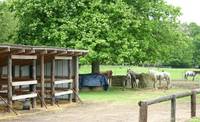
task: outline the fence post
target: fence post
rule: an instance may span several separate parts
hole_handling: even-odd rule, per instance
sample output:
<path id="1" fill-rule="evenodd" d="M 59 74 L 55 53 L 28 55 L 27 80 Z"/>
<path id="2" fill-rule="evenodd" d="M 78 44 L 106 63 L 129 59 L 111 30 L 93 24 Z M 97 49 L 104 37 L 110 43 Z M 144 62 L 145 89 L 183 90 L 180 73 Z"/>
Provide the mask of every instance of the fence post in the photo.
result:
<path id="1" fill-rule="evenodd" d="M 171 122 L 175 122 L 176 120 L 176 95 L 172 95 L 171 104 Z"/>
<path id="2" fill-rule="evenodd" d="M 196 115 L 196 93 L 193 89 L 191 97 L 191 117 L 195 117 Z"/>
<path id="3" fill-rule="evenodd" d="M 140 102 L 139 104 L 140 108 L 139 113 L 140 111 L 139 116 L 139 122 L 147 122 L 147 116 L 148 112 L 147 114 L 148 110 L 148 106 L 146 102 Z"/>

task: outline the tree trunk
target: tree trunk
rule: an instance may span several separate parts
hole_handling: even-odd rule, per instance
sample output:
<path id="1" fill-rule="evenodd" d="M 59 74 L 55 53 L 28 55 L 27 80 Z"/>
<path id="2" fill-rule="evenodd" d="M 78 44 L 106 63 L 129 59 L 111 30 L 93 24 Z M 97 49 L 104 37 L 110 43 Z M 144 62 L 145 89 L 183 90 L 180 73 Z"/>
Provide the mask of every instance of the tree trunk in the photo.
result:
<path id="1" fill-rule="evenodd" d="M 93 61 L 92 64 L 92 73 L 99 73 L 100 71 L 100 62 L 98 61 Z"/>

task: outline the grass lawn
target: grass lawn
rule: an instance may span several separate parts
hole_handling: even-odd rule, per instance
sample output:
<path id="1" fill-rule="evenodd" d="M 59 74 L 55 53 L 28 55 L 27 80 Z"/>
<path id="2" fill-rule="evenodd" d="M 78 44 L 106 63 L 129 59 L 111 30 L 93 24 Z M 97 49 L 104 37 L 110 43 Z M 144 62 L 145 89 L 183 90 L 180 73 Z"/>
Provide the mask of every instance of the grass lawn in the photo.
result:
<path id="1" fill-rule="evenodd" d="M 193 118 L 188 122 L 200 122 L 200 118 Z"/>
<path id="2" fill-rule="evenodd" d="M 174 88 L 167 90 L 162 90 L 144 89 L 127 89 L 124 91 L 123 92 L 121 88 L 114 87 L 116 88 L 112 88 L 107 91 L 100 90 L 96 91 L 84 91 L 80 92 L 80 97 L 81 97 L 83 101 L 87 101 L 102 102 L 111 102 L 120 103 L 125 104 L 123 103 L 137 104 L 140 100 L 144 100 L 153 99 L 157 97 L 158 97 L 175 93 L 183 92 L 184 91 L 188 91 L 187 89 L 175 88 Z M 178 102 L 181 102 L 190 101 L 190 97 L 188 97 L 184 98 L 178 99 Z M 200 99 L 200 96 L 198 96 L 199 98 L 197 99 Z"/>
<path id="3" fill-rule="evenodd" d="M 144 67 L 130 66 L 117 66 L 105 65 L 101 65 L 101 71 L 112 70 L 114 75 L 125 75 L 128 68 L 131 68 L 133 71 L 141 73 L 142 72 L 147 73 L 149 68 L 150 69 L 152 69 L 148 67 Z M 162 71 L 162 70 L 166 71 L 170 73 L 173 80 L 177 80 L 184 79 L 184 74 L 186 71 L 193 70 L 197 70 L 199 69 L 183 68 L 157 68 L 157 70 Z M 84 65 L 80 67 L 80 73 L 82 74 L 86 73 L 90 73 L 91 71 L 91 66 L 89 65 Z M 196 80 L 200 80 L 200 75 L 197 75 Z M 191 77 L 190 78 L 191 80 Z"/>

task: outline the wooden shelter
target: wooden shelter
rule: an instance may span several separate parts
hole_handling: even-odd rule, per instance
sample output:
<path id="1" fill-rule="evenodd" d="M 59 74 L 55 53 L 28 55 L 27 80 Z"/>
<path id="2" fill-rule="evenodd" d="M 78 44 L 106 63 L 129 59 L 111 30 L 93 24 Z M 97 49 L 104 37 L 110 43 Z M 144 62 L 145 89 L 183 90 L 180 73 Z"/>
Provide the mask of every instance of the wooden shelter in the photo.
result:
<path id="1" fill-rule="evenodd" d="M 50 98 L 52 106 L 53 104 L 54 106 L 56 99 L 63 95 L 68 95 L 68 99 L 71 103 L 73 97 L 76 102 L 78 98 L 74 94 L 73 89 L 77 94 L 79 91 L 78 75 L 79 71 L 79 56 L 84 56 L 89 52 L 86 50 L 80 50 L 61 48 L 48 47 L 38 46 L 16 45 L 0 45 L 0 96 L 7 98 L 8 103 L 12 108 L 13 101 L 27 99 L 31 99 L 31 102 L 33 109 L 36 105 L 36 99 L 38 95 L 37 93 L 40 93 L 41 99 L 42 108 L 47 98 Z M 67 84 L 67 87 L 57 87 L 63 84 Z M 59 71 L 61 75 L 59 75 Z"/>

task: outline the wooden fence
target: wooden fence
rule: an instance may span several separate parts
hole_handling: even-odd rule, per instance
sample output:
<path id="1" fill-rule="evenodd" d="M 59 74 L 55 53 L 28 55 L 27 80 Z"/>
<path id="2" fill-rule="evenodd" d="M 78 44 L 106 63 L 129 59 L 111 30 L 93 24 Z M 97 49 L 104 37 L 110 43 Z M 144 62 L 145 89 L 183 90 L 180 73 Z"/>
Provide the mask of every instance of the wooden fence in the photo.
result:
<path id="1" fill-rule="evenodd" d="M 148 112 L 148 105 L 150 105 L 158 103 L 167 101 L 171 100 L 171 122 L 175 122 L 176 120 L 176 100 L 177 98 L 181 98 L 189 96 L 191 97 L 191 117 L 195 117 L 196 115 L 196 95 L 199 94 L 200 94 L 200 89 L 194 89 L 194 90 L 182 93 L 173 94 L 171 95 L 165 96 L 155 99 L 145 101 L 141 101 L 138 103 L 140 107 L 139 114 L 139 122 L 147 122 Z"/>

